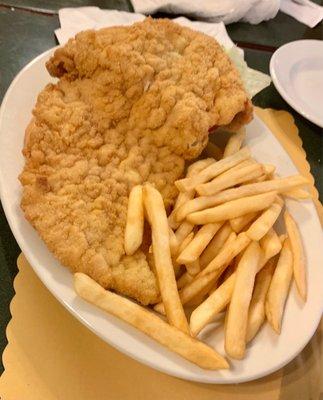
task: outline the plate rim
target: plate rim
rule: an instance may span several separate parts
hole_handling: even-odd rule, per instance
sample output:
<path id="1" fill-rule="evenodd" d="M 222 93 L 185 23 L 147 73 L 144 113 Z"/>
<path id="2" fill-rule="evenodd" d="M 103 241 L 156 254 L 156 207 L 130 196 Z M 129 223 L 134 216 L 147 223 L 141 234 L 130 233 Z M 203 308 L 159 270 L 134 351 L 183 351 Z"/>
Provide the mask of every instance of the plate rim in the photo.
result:
<path id="1" fill-rule="evenodd" d="M 303 110 L 301 106 L 292 98 L 284 88 L 279 79 L 276 73 L 275 63 L 280 55 L 280 53 L 286 50 L 286 48 L 294 46 L 305 42 L 307 43 L 311 42 L 312 43 L 319 44 L 323 47 L 323 41 L 315 39 L 301 39 L 303 40 L 298 40 L 287 43 L 277 49 L 272 55 L 270 61 L 269 68 L 271 77 L 274 85 L 277 90 L 284 100 L 298 113 L 306 119 L 321 128 L 323 128 L 323 116 L 321 120 L 314 116 Z"/>
<path id="2" fill-rule="evenodd" d="M 97 336 L 122 353 L 143 364 L 168 375 L 190 381 L 212 384 L 230 384 L 247 382 L 256 380 L 271 374 L 286 365 L 300 353 L 311 339 L 316 330 L 321 318 L 320 316 L 317 321 L 313 326 L 313 331 L 307 340 L 304 341 L 295 354 L 293 354 L 281 363 L 263 372 L 254 374 L 248 377 L 227 379 L 223 381 L 213 377 L 205 376 L 204 379 L 192 376 L 188 377 L 183 373 L 179 372 L 174 373 L 159 365 L 149 363 L 146 359 L 144 359 L 114 342 L 107 337 L 103 337 L 87 319 L 76 310 L 66 301 L 57 295 L 52 287 L 46 284 L 44 277 L 37 272 L 37 268 L 33 266 L 34 256 L 28 250 L 24 251 L 25 247 L 23 240 L 17 232 L 14 226 L 14 217 L 8 209 L 8 203 L 3 200 L 4 190 L 4 183 L 2 177 L 3 175 L 0 170 L 0 197 L 6 217 L 11 230 L 20 248 L 37 276 L 53 296 L 79 321 Z M 7 101 L 16 83 L 24 72 L 44 57 L 55 50 L 58 46 L 47 50 L 36 57 L 20 70 L 11 83 L 3 99 L 0 110 L 0 135 Z M 275 140 L 279 141 L 262 120 L 255 114 L 254 118 L 269 131 Z M 294 167 L 297 169 L 292 159 L 280 142 L 279 144 L 290 160 Z"/>

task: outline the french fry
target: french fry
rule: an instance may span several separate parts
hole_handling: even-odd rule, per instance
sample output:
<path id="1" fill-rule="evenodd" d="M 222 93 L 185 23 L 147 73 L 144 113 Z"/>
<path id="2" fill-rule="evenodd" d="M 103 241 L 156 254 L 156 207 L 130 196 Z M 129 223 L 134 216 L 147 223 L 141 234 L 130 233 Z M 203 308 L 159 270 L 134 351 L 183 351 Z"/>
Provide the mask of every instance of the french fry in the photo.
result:
<path id="1" fill-rule="evenodd" d="M 268 321 L 276 333 L 280 334 L 283 314 L 286 301 L 288 295 L 293 273 L 293 256 L 290 244 L 290 239 L 288 238 L 284 242 L 276 268 L 272 278 L 266 298 L 265 309 L 266 316 Z"/>
<path id="2" fill-rule="evenodd" d="M 274 171 L 275 173 L 276 168 L 274 165 L 270 164 L 262 164 L 264 171 L 264 173 L 260 176 L 249 180 L 244 183 L 246 184 L 250 184 L 257 183 L 265 181 L 272 180 L 274 176 Z"/>
<path id="3" fill-rule="evenodd" d="M 218 270 L 204 276 L 199 276 L 195 277 L 193 281 L 186 286 L 181 289 L 180 293 L 180 297 L 183 305 L 187 304 L 193 299 L 200 295 L 201 293 L 205 294 L 209 289 L 211 285 L 215 284 L 217 280 L 221 274 L 221 270 Z"/>
<path id="4" fill-rule="evenodd" d="M 187 237 L 183 240 L 178 249 L 178 252 L 181 253 L 189 244 L 193 239 L 194 237 L 194 233 L 192 232 L 190 232 Z"/>
<path id="5" fill-rule="evenodd" d="M 221 175 L 225 174 L 230 171 L 231 172 L 237 171 L 245 167 L 250 166 L 261 165 L 253 159 L 251 158 L 245 160 L 233 167 L 229 169 L 229 170 L 222 174 Z M 214 179 L 216 179 L 215 177 Z"/>
<path id="6" fill-rule="evenodd" d="M 213 237 L 216 233 L 221 227 L 223 223 L 214 223 L 210 224 L 207 224 L 201 227 L 195 235 L 193 239 L 179 255 L 177 258 L 177 262 L 181 264 L 185 264 L 194 262 L 202 253 Z"/>
<path id="7" fill-rule="evenodd" d="M 257 217 L 258 213 L 256 212 L 252 212 L 242 216 L 231 219 L 230 222 L 231 228 L 237 233 L 238 233 Z"/>
<path id="8" fill-rule="evenodd" d="M 264 168 L 265 175 L 269 176 L 273 175 L 276 169 L 276 167 L 274 165 L 270 164 L 263 164 L 263 168 Z"/>
<path id="9" fill-rule="evenodd" d="M 175 218 L 175 207 L 169 215 L 168 218 L 168 223 L 170 228 L 174 230 L 177 229 L 180 224 L 180 221 L 177 221 Z M 184 192 L 179 192 L 182 193 L 186 193 Z M 180 205 L 179 206 L 180 208 Z"/>
<path id="10" fill-rule="evenodd" d="M 258 241 L 270 230 L 278 218 L 281 212 L 282 208 L 282 204 L 276 201 L 266 210 L 254 221 L 246 232 L 247 235 L 251 240 Z"/>
<path id="11" fill-rule="evenodd" d="M 142 243 L 143 238 L 144 224 L 144 212 L 143 201 L 142 186 L 138 185 L 132 188 L 129 195 L 125 235 L 124 245 L 125 251 L 127 255 L 133 255 L 138 249 Z"/>
<path id="12" fill-rule="evenodd" d="M 158 302 L 160 303 L 155 304 L 153 308 L 154 310 L 155 311 L 160 314 L 165 316 L 165 310 L 164 306 L 162 302 Z"/>
<path id="13" fill-rule="evenodd" d="M 229 139 L 225 147 L 223 155 L 223 158 L 230 156 L 234 154 L 238 151 L 239 151 L 245 138 L 246 134 L 245 128 L 243 127 L 244 128 L 240 128 L 240 130 L 232 135 Z"/>
<path id="14" fill-rule="evenodd" d="M 232 259 L 250 243 L 250 240 L 245 235 L 238 238 L 236 237 L 235 233 L 232 232 L 219 254 L 208 266 L 209 269 L 205 275 L 203 275 L 203 269 L 194 279 L 194 280 L 187 285 L 179 292 L 181 301 L 183 305 L 189 302 L 189 301 L 200 293 L 209 285 L 216 282 L 216 281 L 232 260 Z M 158 303 L 154 308 L 154 310 L 162 314 L 166 314 L 163 303 Z"/>
<path id="15" fill-rule="evenodd" d="M 155 275 L 156 275 L 156 269 L 154 260 L 154 256 L 153 256 L 152 252 L 148 252 L 148 254 L 146 256 L 147 261 L 149 266 L 152 270 Z M 159 303 L 161 301 L 160 299 Z"/>
<path id="16" fill-rule="evenodd" d="M 248 165 L 241 168 L 235 169 L 233 171 L 230 169 L 222 174 L 215 178 L 210 182 L 199 185 L 196 188 L 197 193 L 201 196 L 208 196 L 213 195 L 219 192 L 229 188 L 245 182 L 251 179 L 254 179 L 259 177 L 263 174 L 264 170 L 261 164 L 257 164 Z"/>
<path id="17" fill-rule="evenodd" d="M 181 223 L 181 224 L 178 228 L 175 233 L 175 235 L 180 246 L 185 238 L 191 233 L 194 227 L 194 224 L 189 223 L 188 221 L 185 221 Z"/>
<path id="18" fill-rule="evenodd" d="M 181 221 L 186 218 L 188 214 L 215 206 L 234 200 L 248 196 L 252 196 L 275 191 L 278 193 L 285 193 L 292 189 L 307 185 L 309 184 L 309 181 L 301 175 L 290 176 L 290 177 L 274 179 L 262 182 L 249 184 L 240 186 L 240 187 L 228 189 L 212 196 L 204 196 L 193 199 L 182 205 L 177 211 L 176 216 L 176 220 Z"/>
<path id="19" fill-rule="evenodd" d="M 268 207 L 273 203 L 276 198 L 276 192 L 270 192 L 264 194 L 253 196 L 246 197 L 228 202 L 215 207 L 193 213 L 188 215 L 187 218 L 188 221 L 193 224 L 202 224 L 211 223 L 223 221 L 234 218 L 253 212 L 262 210 Z"/>
<path id="20" fill-rule="evenodd" d="M 187 177 L 191 177 L 199 173 L 205 169 L 207 167 L 212 164 L 216 161 L 214 158 L 210 157 L 211 158 L 207 158 L 195 161 L 195 162 L 188 166 L 187 173 Z"/>
<path id="21" fill-rule="evenodd" d="M 229 304 L 233 290 L 235 281 L 236 274 L 234 272 L 230 277 L 221 284 L 211 295 L 192 312 L 190 319 L 190 328 L 192 336 L 196 336 L 205 326 L 213 320 L 216 315 L 222 311 Z"/>
<path id="22" fill-rule="evenodd" d="M 187 302 L 185 304 L 186 307 L 193 307 L 195 308 L 201 304 L 205 299 L 208 295 L 209 291 L 215 286 L 216 286 L 216 282 L 211 282 L 211 283 L 203 288 L 203 290 L 202 290 L 190 300 Z"/>
<path id="23" fill-rule="evenodd" d="M 267 263 L 263 269 L 257 274 L 256 278 L 252 297 L 249 308 L 248 317 L 247 333 L 246 338 L 247 343 L 255 337 L 263 323 L 265 319 L 265 301 L 274 270 L 277 261 L 274 257 L 267 262 Z"/>
<path id="24" fill-rule="evenodd" d="M 186 271 L 185 271 L 177 281 L 177 286 L 178 290 L 179 290 L 185 286 L 189 283 L 195 278 L 191 275 Z"/>
<path id="25" fill-rule="evenodd" d="M 179 225 L 179 224 L 175 219 L 176 210 L 183 204 L 184 204 L 191 199 L 193 199 L 195 194 L 195 190 L 194 189 L 189 191 L 183 192 L 179 192 L 174 208 L 171 214 L 169 215 L 168 220 L 169 224 L 171 228 L 176 229 Z M 212 158 L 206 158 L 208 159 L 199 160 L 195 162 L 188 167 L 187 173 L 187 177 L 191 177 L 195 174 L 197 174 L 211 164 L 215 162 L 216 161 Z"/>
<path id="26" fill-rule="evenodd" d="M 224 268 L 214 271 L 206 276 L 202 276 L 194 277 L 192 281 L 182 288 L 179 293 L 182 304 L 184 305 L 188 304 L 191 300 L 195 298 L 201 294 L 205 294 L 206 287 L 209 291 L 210 286 L 214 284 L 225 268 Z M 165 315 L 165 309 L 164 304 L 161 302 L 154 306 L 154 310 L 160 314 Z"/>
<path id="27" fill-rule="evenodd" d="M 240 261 L 240 257 L 243 253 L 243 252 L 234 258 L 234 259 L 221 275 L 219 280 L 217 281 L 218 285 L 219 283 L 221 284 L 225 281 L 235 272 L 239 261 Z"/>
<path id="28" fill-rule="evenodd" d="M 211 285 L 210 284 L 210 289 L 208 291 L 208 296 L 210 296 L 223 282 L 222 280 L 221 283 L 219 278 L 216 282 Z"/>
<path id="29" fill-rule="evenodd" d="M 258 265 L 257 273 L 261 271 L 264 266 L 266 265 L 269 260 L 267 257 L 265 257 L 264 253 L 261 249 L 261 253 Z M 278 252 L 279 254 L 279 251 Z"/>
<path id="30" fill-rule="evenodd" d="M 234 172 L 235 173 L 243 168 L 253 166 L 260 166 L 263 168 L 262 164 L 258 163 L 257 161 L 252 158 L 249 158 L 245 160 L 231 168 L 223 173 L 217 177 L 210 181 L 211 182 L 220 177 L 221 176 L 228 174 L 230 175 Z M 264 170 L 263 171 L 264 173 Z"/>
<path id="31" fill-rule="evenodd" d="M 193 276 L 197 275 L 200 271 L 201 268 L 200 267 L 199 259 L 197 259 L 191 262 L 185 263 L 185 267 L 186 267 L 188 273 Z"/>
<path id="32" fill-rule="evenodd" d="M 201 269 L 202 269 L 212 261 L 219 252 L 228 238 L 232 231 L 230 224 L 226 222 L 215 235 L 211 241 L 203 252 L 200 257 L 200 263 Z"/>
<path id="33" fill-rule="evenodd" d="M 208 274 L 214 271 L 221 270 L 224 265 L 225 267 L 220 274 L 224 271 L 224 270 L 236 256 L 244 250 L 249 244 L 250 240 L 245 233 L 241 233 L 237 236 L 234 232 L 232 232 L 221 250 L 213 260 L 200 272 L 199 276 L 203 276 Z"/>
<path id="34" fill-rule="evenodd" d="M 202 184 L 212 179 L 250 157 L 250 153 L 249 149 L 245 147 L 238 152 L 224 159 L 222 159 L 212 164 L 206 168 L 198 174 L 192 177 L 179 180 L 175 181 L 175 184 L 180 191 L 186 191 L 194 189 L 197 185 Z"/>
<path id="35" fill-rule="evenodd" d="M 193 299 L 199 296 L 201 293 L 205 295 L 206 288 L 209 291 L 210 286 L 215 283 L 223 270 L 218 270 L 213 272 L 205 276 L 196 277 L 188 284 L 181 289 L 179 293 L 182 304 L 185 305 L 189 303 Z M 161 302 L 154 306 L 154 310 L 160 314 L 165 315 L 165 311 L 164 304 Z"/>
<path id="36" fill-rule="evenodd" d="M 223 156 L 223 153 L 221 149 L 215 144 L 210 141 L 209 141 L 206 147 L 203 152 L 208 157 L 212 157 L 216 159 L 216 160 L 220 160 Z"/>
<path id="37" fill-rule="evenodd" d="M 260 240 L 260 245 L 264 253 L 264 257 L 265 256 L 267 260 L 279 253 L 282 247 L 282 242 L 273 228 L 272 228 L 268 230 L 268 231 Z"/>
<path id="38" fill-rule="evenodd" d="M 283 195 L 286 197 L 298 200 L 302 200 L 311 199 L 312 197 L 310 193 L 306 190 L 298 188 L 284 192 Z"/>
<path id="39" fill-rule="evenodd" d="M 223 282 L 224 281 L 219 282 L 220 279 L 219 279 L 215 282 L 216 283 L 212 285 L 211 288 L 208 293 L 209 297 Z M 157 304 L 157 301 L 156 302 Z"/>
<path id="40" fill-rule="evenodd" d="M 279 239 L 281 243 L 281 246 L 287 238 L 289 236 L 285 233 L 280 235 L 279 234 Z"/>
<path id="41" fill-rule="evenodd" d="M 304 252 L 301 237 L 296 223 L 287 210 L 284 214 L 284 219 L 288 236 L 290 240 L 291 249 L 293 256 L 293 270 L 296 286 L 301 297 L 305 302 L 307 297 L 307 287 L 306 276 L 305 263 Z"/>
<path id="42" fill-rule="evenodd" d="M 257 178 L 251 179 L 245 182 L 244 181 L 244 185 L 246 185 L 258 183 L 263 182 L 268 180 L 268 178 L 267 174 L 264 174 L 262 175 Z"/>
<path id="43" fill-rule="evenodd" d="M 195 279 L 179 291 L 181 301 L 183 305 L 187 304 L 191 300 L 213 284 L 214 284 L 235 256 L 247 246 L 251 242 L 246 236 L 237 238 L 233 232 L 227 240 L 220 256 L 220 252 L 217 261 L 212 264 L 207 274 L 204 275 L 202 270 Z M 165 311 L 163 303 L 159 303 L 154 306 L 154 310 L 164 315 L 165 315 Z M 231 252 L 231 244 L 234 245 Z"/>
<path id="44" fill-rule="evenodd" d="M 169 241 L 171 254 L 172 256 L 176 256 L 178 252 L 179 246 L 179 244 L 176 236 L 172 229 L 169 226 Z"/>
<path id="45" fill-rule="evenodd" d="M 156 315 L 137 304 L 125 298 L 106 290 L 85 274 L 77 272 L 74 276 L 74 285 L 76 293 L 82 298 L 88 302 L 96 306 L 138 329 L 170 350 L 175 352 L 189 361 L 194 363 L 203 368 L 214 370 L 215 369 L 227 369 L 229 366 L 226 360 L 214 350 L 203 343 L 182 332 L 175 327 L 168 324 Z"/>
<path id="46" fill-rule="evenodd" d="M 194 309 L 200 305 L 204 300 L 206 296 L 206 294 L 201 292 L 202 293 L 200 293 L 187 303 L 186 303 L 185 307 L 189 309 L 193 308 Z"/>
<path id="47" fill-rule="evenodd" d="M 248 321 L 248 312 L 253 290 L 255 277 L 257 272 L 258 264 L 261 252 L 260 245 L 256 242 L 251 242 L 245 251 L 239 263 L 236 273 L 235 283 L 228 311 L 225 332 L 225 349 L 227 354 L 236 359 L 240 359 L 244 357 L 246 345 L 246 337 Z"/>
<path id="48" fill-rule="evenodd" d="M 194 318 L 193 314 L 191 315 L 190 326 L 192 335 L 198 334 L 201 329 L 214 318 L 216 314 L 222 311 L 230 301 L 233 287 L 233 283 L 235 279 L 236 273 L 234 268 L 228 267 L 224 272 L 225 276 L 223 281 L 221 285 L 210 292 L 210 297 L 219 290 L 218 294 L 215 294 L 210 300 L 209 298 L 204 301 L 206 303 L 205 308 L 210 306 L 209 313 L 212 307 L 212 316 L 211 313 L 207 319 L 208 314 L 206 313 L 204 319 L 198 320 L 194 321 L 192 326 L 192 317 Z M 266 260 L 261 253 L 261 257 L 258 263 L 257 272 L 260 271 L 259 274 L 260 274 L 263 267 L 267 262 L 267 258 Z M 252 328 L 255 329 L 257 323 L 261 323 L 252 316 L 251 323 L 252 321 Z M 241 253 L 236 257 L 238 265 L 241 258 L 240 255 L 244 255 Z M 255 311 L 252 311 L 252 315 L 258 313 L 258 309 L 255 309 Z M 197 325 L 201 322 L 201 326 Z"/>
<path id="49" fill-rule="evenodd" d="M 170 324 L 184 332 L 189 333 L 188 323 L 179 297 L 170 251 L 169 238 L 169 227 L 162 197 L 160 193 L 150 184 L 146 184 L 143 188 L 143 196 L 145 208 L 152 231 L 153 252 L 156 271 L 162 300 L 165 307 L 167 318 Z"/>

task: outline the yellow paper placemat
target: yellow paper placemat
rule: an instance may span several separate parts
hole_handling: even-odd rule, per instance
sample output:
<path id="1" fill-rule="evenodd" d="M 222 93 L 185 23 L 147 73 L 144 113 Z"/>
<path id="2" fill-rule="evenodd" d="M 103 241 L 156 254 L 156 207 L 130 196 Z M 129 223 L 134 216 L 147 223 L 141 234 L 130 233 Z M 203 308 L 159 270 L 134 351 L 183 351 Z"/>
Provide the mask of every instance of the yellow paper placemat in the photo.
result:
<path id="1" fill-rule="evenodd" d="M 93 334 L 66 311 L 41 283 L 22 254 L 18 260 L 19 272 L 15 280 L 15 288 L 16 294 L 11 304 L 12 319 L 7 328 L 8 345 L 3 356 L 5 371 L 0 380 L 0 400 L 102 400 L 167 399 L 176 400 L 193 399 L 242 400 L 246 399 L 279 400 L 315 400 L 319 398 L 322 355 L 321 328 L 306 348 L 295 360 L 282 370 L 260 380 L 240 385 L 210 385 L 188 382 L 162 374 L 136 362 L 109 346 Z M 257 112 L 270 127 L 290 154 L 302 174 L 306 175 L 310 174 L 309 169 L 297 130 L 290 115 L 286 112 L 258 109 Z M 322 207 L 317 200 L 317 192 L 313 189 L 319 214 L 323 218 Z"/>

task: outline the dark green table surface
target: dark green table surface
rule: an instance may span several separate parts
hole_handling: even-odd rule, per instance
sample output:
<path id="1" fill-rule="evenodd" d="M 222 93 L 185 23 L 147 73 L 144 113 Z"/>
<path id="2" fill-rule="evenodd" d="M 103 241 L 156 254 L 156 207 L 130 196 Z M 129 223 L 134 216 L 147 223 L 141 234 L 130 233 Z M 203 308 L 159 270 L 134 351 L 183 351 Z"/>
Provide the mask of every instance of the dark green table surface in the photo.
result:
<path id="1" fill-rule="evenodd" d="M 131 4 L 126 0 L 90 0 L 86 1 L 82 0 L 10 0 L 0 2 L 0 102 L 10 83 L 19 70 L 37 55 L 57 44 L 54 34 L 54 30 L 59 27 L 59 22 L 57 12 L 61 7 L 96 6 L 106 8 L 132 11 Z M 240 47 L 244 48 L 247 62 L 252 67 L 268 73 L 269 69 L 269 62 L 273 51 L 283 44 L 294 40 L 314 38 L 323 40 L 322 30 L 323 23 L 312 29 L 279 12 L 275 19 L 255 26 L 244 23 L 236 23 L 227 27 L 230 36 Z M 259 106 L 287 110 L 294 116 L 313 175 L 322 201 L 323 195 L 322 168 L 323 144 L 323 133 L 321 129 L 306 120 L 291 109 L 272 85 L 254 98 L 254 103 Z M 9 304 L 14 294 L 13 281 L 17 272 L 16 261 L 19 251 L 18 247 L 8 225 L 2 209 L 0 207 L 0 350 L 1 354 L 6 344 L 5 328 L 10 318 Z M 4 368 L 0 364 L 0 372 Z M 322 4 L 321 0 L 315 2 Z"/>

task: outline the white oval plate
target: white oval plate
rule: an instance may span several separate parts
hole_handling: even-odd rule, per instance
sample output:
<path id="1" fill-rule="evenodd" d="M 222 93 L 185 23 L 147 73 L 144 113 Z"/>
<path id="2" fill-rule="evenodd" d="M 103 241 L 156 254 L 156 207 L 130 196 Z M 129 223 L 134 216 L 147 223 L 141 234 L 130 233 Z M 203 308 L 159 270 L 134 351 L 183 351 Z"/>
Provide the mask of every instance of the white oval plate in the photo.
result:
<path id="1" fill-rule="evenodd" d="M 289 43 L 279 48 L 273 55 L 270 62 L 270 73 L 274 84 L 277 90 L 288 104 L 310 121 L 323 128 L 323 41 L 317 40 L 301 40 Z"/>
<path id="2" fill-rule="evenodd" d="M 252 380 L 271 373 L 285 365 L 301 351 L 314 334 L 322 313 L 322 265 L 321 260 L 323 244 L 321 228 L 314 205 L 309 201 L 300 204 L 291 201 L 288 205 L 300 226 L 307 259 L 309 296 L 305 306 L 299 299 L 294 286 L 288 300 L 281 335 L 277 336 L 267 324 L 249 347 L 245 359 L 241 361 L 233 361 L 231 370 L 225 371 L 206 371 L 186 361 L 164 348 L 142 333 L 114 317 L 106 314 L 76 296 L 73 289 L 71 273 L 56 260 L 31 226 L 25 219 L 20 208 L 21 187 L 17 178 L 25 163 L 21 153 L 25 129 L 30 119 L 37 95 L 48 82 L 52 81 L 45 68 L 45 63 L 52 53 L 52 48 L 38 57 L 25 67 L 13 81 L 4 99 L 0 114 L 0 193 L 4 209 L 11 228 L 20 247 L 36 273 L 45 285 L 70 312 L 96 334 L 111 345 L 129 356 L 162 372 L 188 380 L 210 383 L 236 383 Z M 247 128 L 247 141 L 255 157 L 263 162 L 272 163 L 278 166 L 278 173 L 284 175 L 295 174 L 297 170 L 279 143 L 262 122 L 256 117 Z M 205 341 L 215 348 L 224 355 L 222 326 L 217 328 L 213 325 L 204 330 L 201 335 Z"/>

